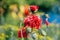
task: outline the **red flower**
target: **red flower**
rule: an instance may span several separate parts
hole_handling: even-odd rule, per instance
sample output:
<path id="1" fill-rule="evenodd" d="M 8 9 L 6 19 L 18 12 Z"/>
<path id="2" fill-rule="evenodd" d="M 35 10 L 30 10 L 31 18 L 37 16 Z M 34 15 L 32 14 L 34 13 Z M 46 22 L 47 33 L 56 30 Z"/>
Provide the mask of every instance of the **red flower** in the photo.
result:
<path id="1" fill-rule="evenodd" d="M 45 19 L 45 24 L 48 26 L 50 23 L 46 20 Z"/>
<path id="2" fill-rule="evenodd" d="M 32 5 L 30 7 L 31 12 L 32 11 L 34 11 L 38 9 L 38 6 Z"/>
<path id="3" fill-rule="evenodd" d="M 42 19 L 35 15 L 31 15 L 27 17 L 26 17 L 24 21 L 24 26 L 31 26 L 29 27 L 38 29 L 40 28 L 42 23 Z"/>
<path id="4" fill-rule="evenodd" d="M 25 16 L 29 15 L 29 6 L 27 4 L 24 8 L 24 15 L 27 15 Z"/>
<path id="5" fill-rule="evenodd" d="M 30 14 L 29 7 L 28 5 L 25 5 L 24 10 L 24 15 L 26 15 L 26 16 Z M 38 10 L 38 6 L 32 5 L 31 4 L 30 9 L 31 11 L 35 11 Z"/>
<path id="6" fill-rule="evenodd" d="M 20 30 L 18 30 L 18 38 L 22 38 L 22 35 L 24 39 L 25 38 L 27 37 L 26 31 L 26 28 L 25 27 Z M 21 33 L 21 31 L 22 31 L 22 32 Z"/>

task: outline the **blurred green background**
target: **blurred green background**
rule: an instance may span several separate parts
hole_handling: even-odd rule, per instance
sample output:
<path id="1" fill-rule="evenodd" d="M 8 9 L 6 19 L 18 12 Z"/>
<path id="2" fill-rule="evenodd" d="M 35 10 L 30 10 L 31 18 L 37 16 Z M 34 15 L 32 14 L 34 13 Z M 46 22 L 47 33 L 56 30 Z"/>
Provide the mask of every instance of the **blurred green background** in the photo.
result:
<path id="1" fill-rule="evenodd" d="M 0 0 L 0 40 L 22 40 L 21 38 L 18 38 L 18 36 L 17 35 L 19 35 L 17 34 L 18 33 L 18 30 L 20 28 L 20 26 L 22 27 L 25 26 L 23 25 L 23 20 L 26 17 L 24 16 L 24 7 L 26 5 L 30 6 L 30 5 L 36 5 L 39 6 L 39 9 L 37 13 L 38 16 L 42 16 L 43 14 L 49 14 L 49 15 L 52 14 L 52 17 L 51 17 L 52 19 L 49 20 L 52 20 L 53 22 L 50 21 L 52 23 L 49 25 L 48 35 L 46 37 L 42 35 L 36 34 L 39 35 L 39 40 L 60 40 L 60 23 L 57 23 L 60 22 L 59 16 L 60 17 L 60 0 Z M 42 26 L 41 29 L 43 29 L 46 32 L 47 27 L 46 26 L 45 24 L 42 24 Z M 56 22 L 55 19 L 59 22 Z M 58 8 L 58 11 L 56 12 L 57 9 Z M 22 24 L 20 25 L 21 22 Z M 58 5 L 58 7 L 56 7 Z M 55 15 L 53 16 L 53 15 Z M 56 7 L 56 8 L 55 7 Z M 53 12 L 52 11 L 53 11 Z M 52 13 L 51 13 L 52 12 Z M 57 19 L 58 18 L 58 19 Z M 58 21 L 59 20 L 59 21 Z"/>

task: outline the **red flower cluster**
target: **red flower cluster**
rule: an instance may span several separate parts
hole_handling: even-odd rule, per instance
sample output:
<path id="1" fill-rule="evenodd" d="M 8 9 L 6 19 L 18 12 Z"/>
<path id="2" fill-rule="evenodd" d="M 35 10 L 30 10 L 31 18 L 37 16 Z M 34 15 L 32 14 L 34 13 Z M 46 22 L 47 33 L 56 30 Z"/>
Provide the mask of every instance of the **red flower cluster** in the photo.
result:
<path id="1" fill-rule="evenodd" d="M 24 27 L 20 30 L 18 30 L 18 38 L 23 38 L 21 37 L 26 38 L 27 37 L 26 30 L 26 28 Z M 22 32 L 21 33 L 21 31 L 22 31 Z"/>
<path id="2" fill-rule="evenodd" d="M 42 23 L 42 19 L 35 15 L 31 15 L 29 16 L 26 18 L 25 18 L 24 22 L 24 26 L 31 26 L 29 27 L 34 28 L 39 29 Z"/>
<path id="3" fill-rule="evenodd" d="M 29 7 L 27 4 L 24 8 L 24 15 L 26 15 L 26 16 L 30 14 Z M 38 6 L 32 5 L 31 4 L 30 9 L 31 11 L 35 11 L 38 10 Z"/>
<path id="4" fill-rule="evenodd" d="M 32 11 L 34 11 L 38 9 L 38 6 L 32 5 L 30 7 L 31 12 Z"/>

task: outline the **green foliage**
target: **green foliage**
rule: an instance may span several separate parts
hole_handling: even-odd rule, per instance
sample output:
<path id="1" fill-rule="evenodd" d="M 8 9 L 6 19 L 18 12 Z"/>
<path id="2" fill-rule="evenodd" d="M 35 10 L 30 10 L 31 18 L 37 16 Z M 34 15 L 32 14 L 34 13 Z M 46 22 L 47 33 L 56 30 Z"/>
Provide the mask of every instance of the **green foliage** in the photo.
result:
<path id="1" fill-rule="evenodd" d="M 44 4 L 45 6 L 49 6 L 54 4 L 56 1 L 57 0 L 26 0 L 27 2 L 27 3 L 31 4 L 42 5 Z"/>

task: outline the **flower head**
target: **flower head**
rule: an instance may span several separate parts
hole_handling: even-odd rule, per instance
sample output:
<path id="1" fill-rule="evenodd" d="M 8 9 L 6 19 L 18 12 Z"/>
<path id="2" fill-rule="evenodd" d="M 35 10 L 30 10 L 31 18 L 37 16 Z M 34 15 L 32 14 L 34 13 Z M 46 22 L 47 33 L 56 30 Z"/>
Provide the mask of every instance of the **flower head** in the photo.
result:
<path id="1" fill-rule="evenodd" d="M 29 6 L 27 4 L 24 8 L 24 13 L 26 16 L 29 15 Z"/>
<path id="2" fill-rule="evenodd" d="M 38 6 L 32 5 L 31 4 L 30 9 L 31 11 L 35 11 L 38 10 Z"/>
<path id="3" fill-rule="evenodd" d="M 31 15 L 27 17 L 24 19 L 24 26 L 31 26 L 29 27 L 34 28 L 39 29 L 42 23 L 42 19 L 35 15 Z"/>
<path id="4" fill-rule="evenodd" d="M 24 27 L 20 30 L 18 30 L 18 38 L 22 38 L 22 37 L 26 38 L 27 36 L 26 32 L 26 28 Z"/>

